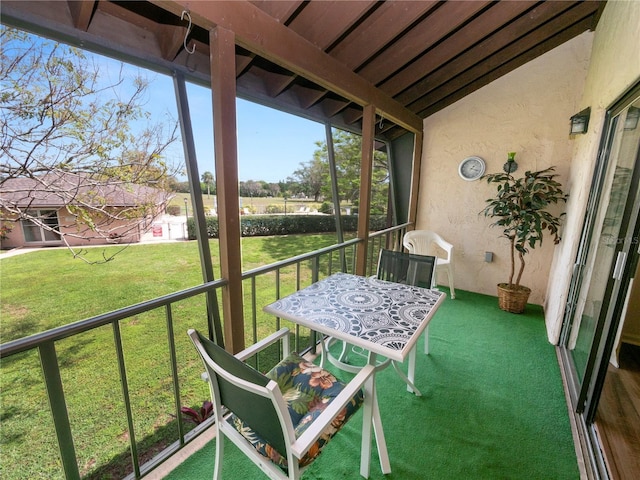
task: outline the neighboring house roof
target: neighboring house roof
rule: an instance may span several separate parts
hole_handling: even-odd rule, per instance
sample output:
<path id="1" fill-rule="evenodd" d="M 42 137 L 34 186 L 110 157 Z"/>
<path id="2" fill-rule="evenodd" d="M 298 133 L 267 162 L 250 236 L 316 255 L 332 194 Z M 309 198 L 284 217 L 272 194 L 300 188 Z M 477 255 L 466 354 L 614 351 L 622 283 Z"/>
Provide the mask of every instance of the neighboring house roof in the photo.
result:
<path id="1" fill-rule="evenodd" d="M 64 172 L 55 172 L 35 177 L 22 177 L 6 179 L 0 184 L 0 206 L 19 208 L 60 208 L 69 204 L 98 206 L 121 207 L 133 207 L 146 203 L 151 203 L 157 205 L 168 202 L 173 195 L 156 188 L 114 180 L 93 178 L 86 174 L 80 174 Z"/>

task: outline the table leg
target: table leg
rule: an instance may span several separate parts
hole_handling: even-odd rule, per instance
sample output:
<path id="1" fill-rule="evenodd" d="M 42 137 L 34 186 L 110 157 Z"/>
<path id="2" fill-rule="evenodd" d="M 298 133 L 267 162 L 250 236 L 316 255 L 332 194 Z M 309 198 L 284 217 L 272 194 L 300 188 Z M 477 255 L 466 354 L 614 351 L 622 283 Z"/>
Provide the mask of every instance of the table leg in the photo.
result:
<path id="1" fill-rule="evenodd" d="M 363 425 L 362 430 L 361 459 L 360 473 L 362 477 L 369 478 L 370 470 L 371 448 L 373 417 L 373 410 L 375 394 L 375 373 L 368 378 L 364 385 Z"/>
<path id="2" fill-rule="evenodd" d="M 429 325 L 427 325 L 423 332 L 424 338 L 424 352 L 425 354 L 429 354 Z"/>
<path id="3" fill-rule="evenodd" d="M 321 355 L 320 362 L 319 366 L 324 369 L 325 367 L 325 363 L 327 356 L 328 346 L 325 345 L 325 342 L 328 341 L 324 336 L 325 335 L 322 335 L 321 340 Z"/>
<path id="4" fill-rule="evenodd" d="M 377 397 L 374 392 L 373 403 L 373 428 L 375 433 L 376 443 L 378 451 L 382 473 L 387 474 L 391 473 L 391 469 L 390 464 L 387 447 L 382 424 L 379 409 Z"/>
<path id="5" fill-rule="evenodd" d="M 349 354 L 351 350 L 351 345 L 346 342 L 341 342 L 343 343 L 342 350 L 338 359 L 339 359 L 340 362 L 344 363 L 348 362 L 348 361 Z"/>
<path id="6" fill-rule="evenodd" d="M 363 420 L 363 430 L 361 468 L 361 475 L 368 479 L 369 472 L 371 440 L 371 426 L 375 434 L 376 444 L 379 456 L 382 473 L 385 474 L 391 473 L 391 469 L 386 442 L 379 409 L 375 380 L 375 372 L 365 384 L 365 402 Z M 376 365 L 376 354 L 369 351 L 368 360 L 369 365 Z M 366 396 L 369 395 L 370 405 L 367 405 Z M 364 460 L 366 454 L 366 470 L 364 470 Z"/>
<path id="7" fill-rule="evenodd" d="M 415 385 L 415 370 L 416 350 L 415 346 L 410 353 L 409 357 L 408 376 L 403 373 L 399 366 L 398 362 L 393 361 L 393 366 L 397 374 L 407 385 L 407 391 L 413 393 L 417 396 L 423 396 L 419 390 Z"/>
<path id="8" fill-rule="evenodd" d="M 415 371 L 417 351 L 417 344 L 412 349 L 409 355 L 408 368 L 408 378 L 411 383 L 412 384 L 407 386 L 407 390 L 410 392 L 413 391 L 417 396 L 421 396 L 421 393 L 415 387 Z"/>

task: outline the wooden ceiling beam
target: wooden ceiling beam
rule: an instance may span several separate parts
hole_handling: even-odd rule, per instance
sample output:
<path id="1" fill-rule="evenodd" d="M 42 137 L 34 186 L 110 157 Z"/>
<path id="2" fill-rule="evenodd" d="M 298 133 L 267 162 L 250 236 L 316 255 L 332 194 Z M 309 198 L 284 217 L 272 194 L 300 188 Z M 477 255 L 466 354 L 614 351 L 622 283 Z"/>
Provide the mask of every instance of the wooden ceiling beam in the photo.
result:
<path id="1" fill-rule="evenodd" d="M 97 10 L 135 26 L 150 32 L 156 32 L 158 25 L 156 22 L 151 19 L 135 13 L 115 3 L 106 1 L 99 1 L 97 4 Z"/>
<path id="2" fill-rule="evenodd" d="M 277 20 L 281 23 L 286 24 L 287 22 L 303 3 L 303 0 L 288 1 L 282 0 L 275 1 L 271 0 L 251 0 L 251 3 L 261 10 Z"/>
<path id="3" fill-rule="evenodd" d="M 360 105 L 372 104 L 388 118 L 411 131 L 418 132 L 422 130 L 422 120 L 399 103 L 367 81 L 296 33 L 279 23 L 267 14 L 246 1 L 210 1 L 194 2 L 163 0 L 153 0 L 152 3 L 179 16 L 182 11 L 188 9 L 195 23 L 201 27 L 210 30 L 219 25 L 234 32 L 237 44 L 288 70 Z"/>
<path id="4" fill-rule="evenodd" d="M 417 79 L 423 78 L 457 56 L 476 43 L 487 37 L 507 23 L 535 5 L 537 1 L 503 2 L 498 3 L 479 17 L 480 21 L 469 23 L 445 40 L 404 68 L 395 75 L 379 85 L 382 90 L 394 97 L 402 91 L 402 97 L 396 97 L 397 100 L 404 104 L 408 103 L 403 91 L 413 84 L 416 85 L 408 93 L 415 88 L 420 88 L 420 82 L 416 83 Z M 474 54 L 468 57 L 478 59 L 479 50 L 474 48 Z M 560 2 L 548 2 L 552 5 Z"/>
<path id="5" fill-rule="evenodd" d="M 413 59 L 417 57 L 430 47 L 447 35 L 453 28 L 457 28 L 487 5 L 488 1 L 456 2 L 446 2 L 429 15 L 421 22 L 391 45 L 390 47 L 359 71 L 359 74 L 372 83 L 377 84 L 407 64 L 407 59 Z"/>
<path id="6" fill-rule="evenodd" d="M 329 118 L 333 117 L 337 115 L 349 106 L 349 102 L 342 100 L 334 98 L 327 97 L 320 103 L 322 110 L 325 114 L 325 116 Z"/>
<path id="7" fill-rule="evenodd" d="M 488 71 L 486 66 L 479 65 L 440 88 L 429 95 L 429 100 L 416 102 L 411 107 L 425 118 L 434 113 L 459 100 L 473 92 L 556 47 L 590 29 L 593 20 L 590 15 L 572 26 L 566 28 L 556 35 L 542 42 L 525 52 L 516 56 L 510 60 L 502 62 L 497 58 L 492 58 L 495 63 L 501 62 L 494 69 Z"/>
<path id="8" fill-rule="evenodd" d="M 69 10 L 73 19 L 74 26 L 78 29 L 86 32 L 89 27 L 95 6 L 97 2 L 93 1 L 68 1 Z"/>
<path id="9" fill-rule="evenodd" d="M 362 109 L 357 109 L 348 107 L 342 112 L 342 116 L 345 122 L 350 125 L 354 124 L 358 121 L 362 119 L 363 113 Z"/>
<path id="10" fill-rule="evenodd" d="M 278 96 L 288 87 L 295 81 L 296 77 L 295 75 L 281 73 L 271 72 L 264 72 L 263 76 L 268 94 L 272 99 Z"/>
<path id="11" fill-rule="evenodd" d="M 384 48 L 389 38 L 395 38 L 438 3 L 434 1 L 404 1 L 384 2 L 352 32 L 331 51 L 330 55 L 343 63 L 353 70 L 360 66 L 377 52 Z"/>
<path id="12" fill-rule="evenodd" d="M 282 110 L 324 122 L 331 118 L 336 123 L 342 120 L 341 112 L 370 104 L 375 105 L 376 113 L 412 132 L 423 128 L 419 117 L 411 112 L 431 112 L 431 105 L 445 105 L 461 91 L 470 93 L 504 63 L 515 65 L 512 56 L 493 57 L 516 42 L 519 56 L 524 48 L 521 40 L 537 27 L 558 17 L 569 17 L 569 22 L 557 21 L 551 37 L 571 25 L 576 12 L 581 11 L 592 20 L 589 30 L 594 28 L 606 2 L 598 0 L 553 2 L 547 1 L 496 1 L 483 8 L 482 3 L 465 1 L 447 2 L 439 1 L 423 14 L 416 13 L 430 5 L 430 0 L 420 2 L 357 0 L 340 2 L 289 0 L 218 1 L 166 0 L 128 2 L 101 0 L 47 2 L 0 0 L 5 24 L 163 73 L 182 72 L 188 80 L 210 86 L 209 32 L 219 24 L 233 33 L 236 56 L 235 72 L 239 95 Z M 188 46 L 197 45 L 194 55 L 187 55 L 183 45 L 187 22 L 179 18 L 184 9 L 189 9 L 195 26 L 188 39 Z M 362 76 L 375 66 L 384 78 L 376 83 Z M 466 8 L 482 8 L 469 19 Z M 475 69 L 486 57 L 489 63 L 486 68 Z M 273 73 L 289 73 L 279 78 L 267 78 Z M 416 15 L 412 22 L 404 5 Z M 480 79 L 470 78 L 468 71 L 475 72 Z M 547 37 L 541 36 L 537 42 L 545 42 Z"/>
<path id="13" fill-rule="evenodd" d="M 158 27 L 157 28 L 158 34 L 157 36 L 163 58 L 169 61 L 173 61 L 184 47 L 184 39 L 188 28 L 169 25 L 163 25 Z M 190 50 L 193 46 L 189 46 Z"/>
<path id="14" fill-rule="evenodd" d="M 291 29 L 302 36 L 324 51 L 353 26 L 356 21 L 370 9 L 377 6 L 378 2 L 369 0 L 349 1 L 322 1 L 306 2 L 304 9 L 287 25 Z"/>
<path id="15" fill-rule="evenodd" d="M 407 133 L 406 130 L 403 129 L 394 125 L 391 129 L 382 132 L 382 135 L 386 141 L 392 141 L 398 138 Z"/>
<path id="16" fill-rule="evenodd" d="M 301 106 L 306 109 L 310 108 L 321 100 L 329 93 L 325 90 L 321 90 L 306 88 L 298 94 Z"/>
<path id="17" fill-rule="evenodd" d="M 201 75 L 207 75 L 210 69 L 210 49 L 209 45 L 195 40 L 190 41 L 188 45 L 189 49 L 195 48 L 195 52 L 193 54 L 189 54 L 183 47 L 183 41 L 181 38 L 178 48 L 177 55 L 170 61 L 174 64 L 183 65 L 192 74 L 197 72 Z M 175 44 L 172 48 L 176 48 Z"/>
<path id="18" fill-rule="evenodd" d="M 560 21 L 569 25 L 578 21 L 590 12 L 587 4 L 579 4 L 568 14 L 558 17 L 560 12 L 572 6 L 567 2 L 545 2 L 525 15 L 473 47 L 469 49 L 446 65 L 446 83 L 478 63 L 478 55 L 482 55 L 483 63 L 498 51 L 502 56 L 511 55 L 510 58 L 518 54 L 511 46 L 515 44 L 519 47 L 525 45 L 532 46 L 531 42 L 540 42 L 541 37 L 547 38 L 553 35 L 553 28 L 557 28 Z M 395 98 L 402 103 L 408 104 L 410 99 L 419 99 L 425 96 L 445 79 L 444 69 L 438 69 L 427 75 L 409 89 Z"/>
<path id="19" fill-rule="evenodd" d="M 161 56 L 165 60 L 173 62 L 184 48 L 183 44 L 187 30 L 186 25 L 170 25 L 158 23 L 149 18 L 135 13 L 127 9 L 120 5 L 110 2 L 101 1 L 97 3 L 97 13 L 104 14 L 113 17 L 123 22 L 128 25 L 132 25 L 140 29 L 145 32 L 149 32 L 156 43 Z M 201 43 L 200 48 L 204 45 L 208 56 L 209 46 Z"/>
<path id="20" fill-rule="evenodd" d="M 342 111 L 342 116 L 346 124 L 352 125 L 361 120 L 363 116 L 362 110 L 347 107 Z M 376 135 L 383 135 L 387 132 L 396 128 L 400 128 L 392 122 L 382 116 L 381 119 L 377 121 L 375 125 L 375 129 Z M 402 131 L 406 133 L 406 129 Z"/>
<path id="21" fill-rule="evenodd" d="M 390 132 L 398 128 L 396 125 L 391 122 L 387 121 L 384 118 L 376 124 L 376 133 L 382 135 L 387 136 L 389 132 Z M 382 125 L 382 127 L 379 126 Z"/>
<path id="22" fill-rule="evenodd" d="M 255 54 L 251 52 L 247 52 L 247 54 L 241 53 L 236 52 L 236 77 L 241 76 L 250 66 L 255 58 Z"/>

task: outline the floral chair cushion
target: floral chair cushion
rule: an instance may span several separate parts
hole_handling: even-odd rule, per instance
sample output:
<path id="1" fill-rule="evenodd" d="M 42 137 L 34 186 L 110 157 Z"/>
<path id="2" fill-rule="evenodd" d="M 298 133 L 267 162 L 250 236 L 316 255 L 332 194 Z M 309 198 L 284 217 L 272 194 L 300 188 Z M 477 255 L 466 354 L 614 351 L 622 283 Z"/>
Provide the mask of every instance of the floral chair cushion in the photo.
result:
<path id="1" fill-rule="evenodd" d="M 327 407 L 336 396 L 343 390 L 345 383 L 338 380 L 329 372 L 293 353 L 276 365 L 266 376 L 277 382 L 286 401 L 297 439 Z M 363 403 L 363 393 L 361 389 L 358 392 L 322 434 L 299 463 L 300 467 L 308 465 L 318 456 L 325 445 L 342 427 Z M 227 421 L 249 441 L 258 452 L 286 471 L 287 467 L 287 459 L 263 439 L 237 416 L 231 415 Z"/>

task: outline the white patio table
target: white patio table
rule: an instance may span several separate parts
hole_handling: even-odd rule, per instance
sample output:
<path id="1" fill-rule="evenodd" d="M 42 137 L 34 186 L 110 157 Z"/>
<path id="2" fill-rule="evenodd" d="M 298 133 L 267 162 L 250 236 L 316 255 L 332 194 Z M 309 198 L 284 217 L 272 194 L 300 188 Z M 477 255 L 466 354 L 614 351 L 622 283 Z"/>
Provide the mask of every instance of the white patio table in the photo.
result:
<path id="1" fill-rule="evenodd" d="M 376 354 L 396 362 L 403 362 L 409 357 L 422 333 L 446 296 L 443 292 L 379 280 L 374 277 L 365 277 L 342 273 L 337 273 L 264 307 L 264 311 L 361 348 L 369 352 L 368 363 L 376 365 Z M 391 471 L 376 395 L 374 375 L 369 386 L 364 393 L 372 396 L 371 411 L 365 408 L 362 444 L 362 455 L 369 459 L 371 452 L 371 426 L 375 434 L 382 472 L 386 474 Z M 367 479 L 369 474 L 368 470 L 360 473 Z M 370 465 L 367 460 L 361 465 Z"/>

